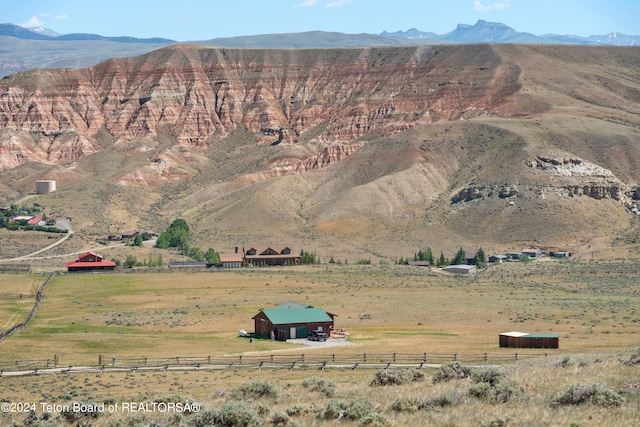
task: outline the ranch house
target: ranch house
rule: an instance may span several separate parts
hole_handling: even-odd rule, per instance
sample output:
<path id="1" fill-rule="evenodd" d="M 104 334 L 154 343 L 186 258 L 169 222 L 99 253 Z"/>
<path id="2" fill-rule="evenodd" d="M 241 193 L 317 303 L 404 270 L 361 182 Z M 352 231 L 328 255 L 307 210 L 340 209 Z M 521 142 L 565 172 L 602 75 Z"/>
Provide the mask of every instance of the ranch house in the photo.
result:
<path id="1" fill-rule="evenodd" d="M 253 317 L 255 328 L 255 337 L 270 338 L 280 341 L 286 341 L 287 339 L 308 338 L 310 331 L 316 330 L 320 330 L 325 332 L 329 335 L 334 326 L 334 319 L 335 315 L 324 311 L 323 309 L 293 302 L 288 302 L 267 310 L 263 309 Z"/>
<path id="2" fill-rule="evenodd" d="M 106 260 L 104 260 L 103 256 L 93 252 L 84 252 L 77 260 L 65 263 L 69 272 L 94 271 L 114 270 L 116 266 L 115 262 Z"/>
<path id="3" fill-rule="evenodd" d="M 286 265 L 299 264 L 301 259 L 300 255 L 296 255 L 294 249 L 291 245 L 256 245 L 254 246 L 250 246 L 244 250 L 244 259 L 248 264 L 257 265 Z"/>

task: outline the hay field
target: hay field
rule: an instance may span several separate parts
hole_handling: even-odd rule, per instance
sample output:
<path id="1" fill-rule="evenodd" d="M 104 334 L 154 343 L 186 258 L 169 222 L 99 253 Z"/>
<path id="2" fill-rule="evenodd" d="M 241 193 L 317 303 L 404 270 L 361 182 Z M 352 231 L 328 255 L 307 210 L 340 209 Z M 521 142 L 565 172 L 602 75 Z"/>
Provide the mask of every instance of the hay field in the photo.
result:
<path id="1" fill-rule="evenodd" d="M 0 423 L 34 423 L 41 425 L 88 424 L 98 426 L 159 425 L 184 426 L 209 425 L 205 420 L 228 411 L 254 419 L 249 425 L 332 426 L 347 422 L 331 415 L 336 406 L 346 411 L 363 410 L 348 425 L 436 426 L 523 425 L 635 425 L 639 420 L 640 387 L 637 376 L 640 299 L 632 261 L 580 262 L 545 261 L 526 264 L 512 263 L 492 267 L 475 277 L 457 277 L 434 271 L 403 266 L 337 265 L 186 273 L 167 272 L 61 275 L 54 277 L 36 317 L 25 331 L 0 342 L 3 361 L 59 357 L 60 365 L 97 364 L 98 356 L 139 357 L 199 356 L 277 351 L 286 354 L 315 351 L 285 343 L 238 338 L 237 329 L 253 330 L 251 317 L 259 311 L 289 300 L 307 303 L 337 314 L 336 327 L 348 329 L 353 346 L 331 348 L 332 354 L 379 353 L 457 352 L 463 354 L 514 352 L 498 348 L 499 331 L 551 332 L 560 334 L 560 350 L 543 350 L 550 355 L 523 360 L 498 368 L 504 378 L 498 403 L 469 378 L 438 383 L 431 382 L 439 369 L 422 368 L 419 381 L 394 386 L 371 386 L 378 373 L 370 369 L 330 368 L 321 372 L 315 368 L 278 369 L 234 368 L 220 370 L 116 371 L 46 374 L 23 377 L 0 376 L 0 402 L 42 402 L 62 405 L 77 402 L 109 403 L 175 401 L 197 401 L 201 408 L 197 414 L 117 411 L 113 414 L 45 413 L 39 406 L 35 414 L 0 413 Z M 44 275 L 0 275 L 0 292 L 3 296 L 2 317 L 18 310 L 17 293 L 34 294 Z M 553 405 L 577 385 L 583 390 L 599 390 L 604 397 L 585 403 Z M 238 398 L 238 387 L 260 388 L 266 385 L 277 391 L 277 397 L 251 395 Z M 335 389 L 329 395 L 304 386 L 311 378 L 320 378 Z M 437 402 L 422 409 L 403 406 L 403 402 Z"/>
<path id="2" fill-rule="evenodd" d="M 261 309 L 292 301 L 317 306 L 337 315 L 335 326 L 350 331 L 349 339 L 358 347 L 340 348 L 334 352 L 405 353 L 479 353 L 505 351 L 498 347 L 498 333 L 509 331 L 560 334 L 560 349 L 551 353 L 606 351 L 624 349 L 638 344 L 640 329 L 640 299 L 631 262 L 623 261 L 571 263 L 549 260 L 530 264 L 511 263 L 492 267 L 474 277 L 457 277 L 438 272 L 402 266 L 332 265 L 305 267 L 252 269 L 190 273 L 184 272 L 60 275 L 51 281 L 44 301 L 28 329 L 0 343 L 4 359 L 17 360 L 58 356 L 62 364 L 96 364 L 98 356 L 145 357 L 205 356 L 280 349 L 296 349 L 292 344 L 258 340 L 252 343 L 238 337 L 238 329 L 253 331 L 252 317 Z M 34 288 L 37 275 L 24 275 L 18 280 L 0 281 L 0 293 L 8 296 L 2 309 L 7 315 L 25 304 L 14 296 Z"/>

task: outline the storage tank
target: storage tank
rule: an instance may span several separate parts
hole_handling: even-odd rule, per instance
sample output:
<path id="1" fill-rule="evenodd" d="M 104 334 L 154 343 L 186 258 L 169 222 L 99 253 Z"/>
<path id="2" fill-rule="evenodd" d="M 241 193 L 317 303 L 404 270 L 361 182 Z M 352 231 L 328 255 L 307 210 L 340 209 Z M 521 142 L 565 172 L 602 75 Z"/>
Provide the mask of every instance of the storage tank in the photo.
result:
<path id="1" fill-rule="evenodd" d="M 56 190 L 56 181 L 54 180 L 40 180 L 36 181 L 36 194 L 45 194 L 50 193 Z"/>

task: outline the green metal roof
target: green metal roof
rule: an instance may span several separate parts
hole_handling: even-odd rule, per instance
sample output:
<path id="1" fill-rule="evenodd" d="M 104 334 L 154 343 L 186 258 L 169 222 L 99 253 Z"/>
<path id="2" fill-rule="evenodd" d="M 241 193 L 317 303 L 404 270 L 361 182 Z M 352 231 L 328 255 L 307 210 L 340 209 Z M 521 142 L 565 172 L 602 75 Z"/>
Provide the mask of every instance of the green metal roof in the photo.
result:
<path id="1" fill-rule="evenodd" d="M 330 316 L 325 311 L 320 308 L 308 307 L 310 308 L 275 309 L 267 310 L 263 310 L 263 312 L 271 322 L 273 325 L 286 324 L 304 323 L 327 322 L 331 322 L 332 320 Z"/>

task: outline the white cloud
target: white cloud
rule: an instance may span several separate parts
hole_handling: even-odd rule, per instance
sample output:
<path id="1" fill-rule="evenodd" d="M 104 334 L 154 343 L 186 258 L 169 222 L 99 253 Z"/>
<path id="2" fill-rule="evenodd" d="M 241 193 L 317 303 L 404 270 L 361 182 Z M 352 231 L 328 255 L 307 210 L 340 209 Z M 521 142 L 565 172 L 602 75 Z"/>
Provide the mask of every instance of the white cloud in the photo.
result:
<path id="1" fill-rule="evenodd" d="M 68 17 L 69 16 L 65 13 L 55 16 L 55 19 L 61 20 L 63 19 L 67 19 Z"/>
<path id="2" fill-rule="evenodd" d="M 331 0 L 325 5 L 328 7 L 341 7 L 347 4 L 351 3 L 351 0 Z"/>
<path id="3" fill-rule="evenodd" d="M 315 6 L 318 4 L 318 0 L 305 0 L 301 2 L 296 4 L 295 6 L 298 7 L 310 7 Z"/>
<path id="4" fill-rule="evenodd" d="M 19 26 L 27 28 L 40 27 L 44 26 L 45 22 L 40 20 L 37 16 L 32 16 L 27 22 L 20 24 L 19 25 Z"/>
<path id="5" fill-rule="evenodd" d="M 505 0 L 491 4 L 487 5 L 483 5 L 479 0 L 474 1 L 474 6 L 476 10 L 482 12 L 496 10 L 502 10 L 507 8 L 510 7 L 510 0 Z"/>

